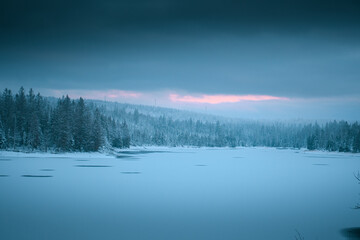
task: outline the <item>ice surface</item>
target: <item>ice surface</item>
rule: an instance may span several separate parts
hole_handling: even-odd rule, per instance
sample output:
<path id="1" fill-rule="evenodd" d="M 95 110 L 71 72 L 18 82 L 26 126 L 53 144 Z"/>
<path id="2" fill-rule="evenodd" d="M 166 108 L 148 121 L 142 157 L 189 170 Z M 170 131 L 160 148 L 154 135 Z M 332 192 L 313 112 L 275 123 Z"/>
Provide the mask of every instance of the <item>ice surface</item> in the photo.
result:
<path id="1" fill-rule="evenodd" d="M 22 177 L 54 177 L 51 175 L 22 175 Z"/>
<path id="2" fill-rule="evenodd" d="M 110 167 L 112 166 L 106 165 L 74 165 L 77 167 Z"/>
<path id="3" fill-rule="evenodd" d="M 355 234 L 360 225 L 360 212 L 352 208 L 360 201 L 360 186 L 354 177 L 354 172 L 360 171 L 360 154 L 313 152 L 302 150 L 293 150 L 265 148 L 242 148 L 230 149 L 138 147 L 112 154 L 100 153 L 75 153 L 65 154 L 0 152 L 0 239 L 32 239 L 36 240 L 47 239 L 57 240 L 70 239 L 140 239 L 170 240 L 185 239 L 225 240 L 240 239 L 294 239 L 298 230 L 305 239 L 344 239 Z M 120 156 L 136 156 L 136 161 L 130 158 Z"/>

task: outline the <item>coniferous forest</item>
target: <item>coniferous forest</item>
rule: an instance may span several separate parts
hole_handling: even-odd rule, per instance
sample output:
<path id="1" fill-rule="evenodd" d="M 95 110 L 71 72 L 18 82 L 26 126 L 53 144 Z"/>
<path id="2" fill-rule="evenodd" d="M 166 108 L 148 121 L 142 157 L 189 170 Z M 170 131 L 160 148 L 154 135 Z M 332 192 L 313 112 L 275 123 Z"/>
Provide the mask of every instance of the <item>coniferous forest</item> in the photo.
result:
<path id="1" fill-rule="evenodd" d="M 122 148 L 130 145 L 129 133 L 127 127 L 126 122 L 119 122 L 109 117 L 106 117 L 99 109 L 92 105 L 87 105 L 83 99 L 73 100 L 67 96 L 57 100 L 55 105 L 39 94 L 35 95 L 31 88 L 27 95 L 22 87 L 19 92 L 13 95 L 10 89 L 5 89 L 2 94 L 0 100 L 0 148 L 5 149 L 38 149 L 44 151 L 51 149 L 62 151 L 98 151 L 101 147 L 110 146 Z"/>
<path id="2" fill-rule="evenodd" d="M 215 119 L 207 120 L 196 115 L 187 117 L 189 113 L 183 112 L 184 117 L 179 118 L 159 107 L 153 110 L 164 114 L 153 114 L 148 111 L 139 111 L 135 106 L 110 104 L 105 102 L 80 99 L 71 99 L 67 96 L 54 100 L 53 98 L 43 97 L 39 94 L 35 94 L 31 88 L 27 93 L 22 87 L 18 92 L 14 94 L 8 89 L 3 90 L 0 97 L 0 148 L 9 150 L 68 151 L 97 151 L 101 149 L 120 148 L 127 148 L 131 145 L 136 146 L 152 145 L 163 146 L 227 147 L 248 146 L 261 146 L 285 148 L 306 148 L 310 150 L 321 150 L 345 152 L 360 152 L 360 126 L 358 122 L 336 121 L 331 121 L 320 124 L 316 122 L 284 122 L 276 121 L 270 122 Z"/>

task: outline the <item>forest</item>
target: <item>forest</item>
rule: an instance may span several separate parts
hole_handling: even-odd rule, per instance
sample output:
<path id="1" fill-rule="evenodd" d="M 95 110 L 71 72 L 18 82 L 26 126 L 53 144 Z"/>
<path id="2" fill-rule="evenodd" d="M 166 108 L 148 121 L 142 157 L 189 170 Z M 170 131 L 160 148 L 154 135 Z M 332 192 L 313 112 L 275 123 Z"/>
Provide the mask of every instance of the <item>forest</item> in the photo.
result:
<path id="1" fill-rule="evenodd" d="M 72 151 L 98 151 L 102 149 L 121 148 L 127 148 L 131 146 L 148 146 L 152 145 L 161 146 L 228 147 L 242 146 L 246 147 L 261 146 L 283 148 L 306 148 L 310 150 L 320 150 L 346 152 L 360 152 L 360 126 L 358 122 L 336 121 L 330 121 L 319 124 L 315 122 L 264 121 L 227 119 L 206 116 L 156 107 L 130 105 L 80 99 L 71 99 L 67 96 L 57 99 L 42 96 L 31 89 L 27 92 L 22 87 L 14 95 L 10 89 L 4 89 L 0 97 L 0 149 L 17 150 L 59 151 L 63 152 Z"/>
<path id="2" fill-rule="evenodd" d="M 126 122 L 120 122 L 106 116 L 94 105 L 87 105 L 83 99 L 72 100 L 67 96 L 57 100 L 56 104 L 52 104 L 48 99 L 43 97 L 39 94 L 35 95 L 32 89 L 26 95 L 23 87 L 14 96 L 10 89 L 5 89 L 2 94 L 0 100 L 0 148 L 5 149 L 27 149 L 32 150 L 36 149 L 44 151 L 52 150 L 63 151 L 98 151 L 101 147 L 110 146 L 122 148 L 130 146 L 130 137 Z"/>

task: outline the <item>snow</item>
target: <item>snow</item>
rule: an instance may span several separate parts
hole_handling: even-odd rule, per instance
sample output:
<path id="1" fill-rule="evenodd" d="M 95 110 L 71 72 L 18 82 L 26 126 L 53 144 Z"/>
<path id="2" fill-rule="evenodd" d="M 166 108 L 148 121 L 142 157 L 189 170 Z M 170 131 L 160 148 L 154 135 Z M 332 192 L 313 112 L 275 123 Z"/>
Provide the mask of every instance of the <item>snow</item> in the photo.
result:
<path id="1" fill-rule="evenodd" d="M 22 152 L 6 151 L 2 150 L 4 151 L 0 151 L 0 158 L 5 157 L 3 158 L 10 157 L 25 158 L 29 157 L 34 158 L 87 158 L 91 159 L 102 158 L 114 158 L 112 154 L 107 153 L 95 152 L 66 152 L 62 153 L 46 152 Z"/>
<path id="2" fill-rule="evenodd" d="M 0 239 L 129 239 L 173 239 L 294 239 L 297 229 L 305 239 L 342 239 L 340 232 L 343 228 L 359 227 L 360 215 L 358 211 L 352 209 L 359 201 L 360 186 L 352 174 L 360 169 L 360 154 L 267 148 L 201 148 L 187 147 L 177 148 L 148 146 L 117 150 L 113 152 L 95 153 L 63 153 L 59 154 L 41 153 L 0 152 L 0 187 L 1 191 L 0 206 Z"/>

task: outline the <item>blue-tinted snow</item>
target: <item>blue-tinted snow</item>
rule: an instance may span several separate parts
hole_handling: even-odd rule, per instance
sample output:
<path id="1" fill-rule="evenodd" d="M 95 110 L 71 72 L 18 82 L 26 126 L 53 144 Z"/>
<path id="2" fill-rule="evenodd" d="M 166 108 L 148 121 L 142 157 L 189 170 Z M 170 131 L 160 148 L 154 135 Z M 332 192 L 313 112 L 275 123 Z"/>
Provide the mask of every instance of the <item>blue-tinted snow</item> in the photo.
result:
<path id="1" fill-rule="evenodd" d="M 342 229 L 355 229 L 360 227 L 360 211 L 352 209 L 360 200 L 360 186 L 352 174 L 360 169 L 360 155 L 292 150 L 280 150 L 268 148 L 211 149 L 181 148 L 154 148 L 155 153 L 136 154 L 136 161 L 130 161 L 103 154 L 27 154 L 0 152 L 0 159 L 7 159 L 11 161 L 0 161 L 0 174 L 7 177 L 0 178 L 0 239 L 32 239 L 36 240 L 47 239 L 57 240 L 70 239 L 145 239 L 165 240 L 188 239 L 227 239 L 293 239 L 298 230 L 305 239 L 345 239 L 341 234 Z M 110 167 L 73 167 L 80 164 L 75 160 L 86 160 L 86 166 L 112 166 Z M 21 177 L 46 175 L 43 169 L 51 169 L 51 177 Z M 134 153 L 119 152 L 120 155 L 134 155 Z"/>

